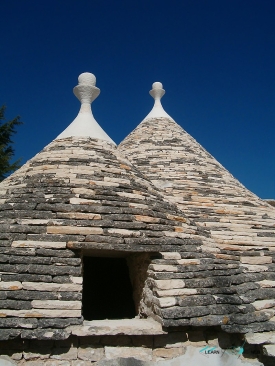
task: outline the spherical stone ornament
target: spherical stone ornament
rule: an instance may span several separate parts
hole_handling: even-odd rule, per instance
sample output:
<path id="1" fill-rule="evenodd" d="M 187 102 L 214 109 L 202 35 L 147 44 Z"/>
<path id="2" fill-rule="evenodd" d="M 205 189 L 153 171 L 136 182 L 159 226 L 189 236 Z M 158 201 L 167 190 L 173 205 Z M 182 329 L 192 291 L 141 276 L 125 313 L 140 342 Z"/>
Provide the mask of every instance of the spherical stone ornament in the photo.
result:
<path id="1" fill-rule="evenodd" d="M 96 78 L 94 74 L 87 72 L 86 72 L 79 75 L 78 80 L 79 85 L 88 85 L 95 86 L 96 84 Z"/>
<path id="2" fill-rule="evenodd" d="M 152 89 L 163 89 L 163 84 L 160 82 L 154 82 L 152 85 Z"/>

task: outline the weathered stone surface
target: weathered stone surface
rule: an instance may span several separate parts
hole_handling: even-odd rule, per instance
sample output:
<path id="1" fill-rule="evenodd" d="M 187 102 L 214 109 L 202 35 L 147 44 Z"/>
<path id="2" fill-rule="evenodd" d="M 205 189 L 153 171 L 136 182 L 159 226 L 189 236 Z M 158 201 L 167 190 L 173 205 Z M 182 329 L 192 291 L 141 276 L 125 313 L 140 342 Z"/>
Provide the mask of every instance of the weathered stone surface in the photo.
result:
<path id="1" fill-rule="evenodd" d="M 102 228 L 96 228 L 94 227 L 90 228 L 84 227 L 64 226 L 48 226 L 47 229 L 47 233 L 52 234 L 79 234 L 81 235 L 98 234 L 96 235 L 104 233 Z"/>
<path id="2" fill-rule="evenodd" d="M 80 325 L 83 323 L 83 319 L 81 318 L 42 318 L 38 319 L 38 326 L 42 328 L 65 328 L 71 325 Z"/>
<path id="3" fill-rule="evenodd" d="M 215 304 L 216 302 L 213 296 L 209 295 L 203 296 L 205 295 L 200 295 L 202 296 L 188 296 L 179 298 L 178 301 L 179 305 L 183 307 L 186 306 L 199 306 L 206 305 Z"/>
<path id="4" fill-rule="evenodd" d="M 77 284 L 63 284 L 53 283 L 33 282 L 24 282 L 23 281 L 22 286 L 24 290 L 41 291 L 80 291 L 82 290 L 82 286 Z M 0 284 L 1 286 L 1 281 Z"/>
<path id="5" fill-rule="evenodd" d="M 103 358 L 104 354 L 104 349 L 103 347 L 99 348 L 95 348 L 89 347 L 88 346 L 84 347 L 83 346 L 79 348 L 78 349 L 78 357 L 80 360 L 93 361 L 93 362 L 98 361 Z"/>
<path id="6" fill-rule="evenodd" d="M 176 305 L 177 301 L 174 297 L 165 297 L 161 298 L 155 298 L 157 303 L 160 307 L 168 307 Z"/>
<path id="7" fill-rule="evenodd" d="M 90 366 L 91 364 L 91 362 L 89 361 L 77 360 L 73 360 L 71 363 L 72 366 Z"/>
<path id="8" fill-rule="evenodd" d="M 83 326 L 79 327 L 78 326 L 69 328 L 72 334 L 83 337 L 85 336 L 116 335 L 150 335 L 167 334 L 162 328 L 161 324 L 151 318 L 147 319 L 139 319 L 133 318 L 135 319 L 105 320 L 84 321 Z"/>
<path id="9" fill-rule="evenodd" d="M 179 280 L 175 279 L 173 280 L 155 280 L 154 282 L 157 288 L 163 290 L 172 289 L 181 288 L 185 287 L 185 283 L 183 280 Z"/>
<path id="10" fill-rule="evenodd" d="M 6 282 L 0 281 L 0 290 L 3 290 L 14 291 L 22 289 L 22 285 L 21 282 L 17 281 Z"/>
<path id="11" fill-rule="evenodd" d="M 27 318 L 29 317 L 34 318 L 34 317 L 38 318 L 45 317 L 53 318 L 57 317 L 63 317 L 67 318 L 72 317 L 76 318 L 77 317 L 81 317 L 81 311 L 79 310 L 67 310 L 61 309 L 63 310 L 42 309 L 38 309 L 32 308 L 34 309 L 26 310 L 16 310 L 2 309 L 0 314 L 2 316 L 23 317 Z"/>
<path id="12" fill-rule="evenodd" d="M 21 338 L 26 339 L 49 340 L 62 340 L 66 339 L 70 336 L 70 332 L 68 330 L 58 329 L 52 329 L 48 328 L 50 329 L 42 329 L 26 330 L 22 330 L 21 334 Z"/>
<path id="13" fill-rule="evenodd" d="M 63 250 L 56 250 L 52 249 L 38 248 L 40 249 L 36 249 L 36 253 L 41 256 L 58 257 L 74 257 L 75 255 L 76 254 L 72 251 L 67 249 Z"/>
<path id="14" fill-rule="evenodd" d="M 37 328 L 38 323 L 37 319 L 25 319 L 19 318 L 21 319 L 11 318 L 0 318 L 0 327 L 3 328 L 28 328 L 30 329 Z"/>
<path id="15" fill-rule="evenodd" d="M 158 360 L 165 359 L 163 358 L 167 358 L 169 359 L 174 358 L 185 353 L 185 348 L 180 347 L 178 348 L 173 348 L 167 349 L 161 348 L 157 348 L 153 350 L 153 357 L 154 357 Z"/>
<path id="16" fill-rule="evenodd" d="M 83 304 L 79 301 L 70 301 L 50 300 L 33 300 L 31 303 L 32 307 L 38 309 L 38 308 L 43 309 L 56 309 L 71 310 L 69 309 L 77 310 L 81 309 L 82 305 Z"/>
<path id="17" fill-rule="evenodd" d="M 3 274 L 2 277 L 2 281 L 6 282 L 11 281 L 11 282 L 15 281 L 24 282 L 41 282 L 39 281 L 48 282 L 52 282 L 52 276 L 47 275 L 43 275 L 23 274 L 11 274 L 13 275 L 7 274 Z"/>
<path id="18" fill-rule="evenodd" d="M 237 315 L 239 314 L 230 315 L 229 318 L 228 324 L 249 324 L 255 322 L 263 322 L 268 320 L 272 318 L 274 313 L 273 311 L 269 311 L 264 312 L 257 312 L 253 313 L 243 314 Z"/>
<path id="19" fill-rule="evenodd" d="M 271 322 L 264 322 L 258 323 L 254 322 L 256 323 L 252 323 L 245 325 L 236 325 L 238 324 L 230 325 L 224 325 L 226 324 L 221 325 L 221 329 L 227 331 L 225 332 L 234 333 L 246 333 L 255 332 L 274 331 L 275 329 L 275 323 Z"/>
<path id="20" fill-rule="evenodd" d="M 13 339 L 19 336 L 21 332 L 19 329 L 16 329 L 11 328 L 7 329 L 1 329 L 0 336 L 0 340 L 6 340 Z"/>
<path id="21" fill-rule="evenodd" d="M 3 309 L 31 309 L 32 307 L 31 302 L 27 301 L 8 300 L 0 300 L 0 308 Z"/>
<path id="22" fill-rule="evenodd" d="M 261 333 L 247 333 L 245 336 L 246 339 L 249 344 L 275 344 L 275 332 L 263 332 Z"/>
<path id="23" fill-rule="evenodd" d="M 163 309 L 162 308 L 161 313 L 164 318 L 173 318 L 171 319 L 180 318 L 185 318 L 198 317 L 207 315 L 211 312 L 210 311 L 208 307 L 201 306 L 189 307 L 184 307 L 176 306 L 171 308 Z"/>
<path id="24" fill-rule="evenodd" d="M 58 299 L 58 296 L 63 296 L 61 295 L 57 295 L 59 294 L 54 292 L 34 291 L 29 291 L 22 290 L 18 291 L 7 291 L 6 293 L 8 298 L 12 299 L 23 300 L 43 299 Z"/>
<path id="25" fill-rule="evenodd" d="M 3 366 L 13 366 L 18 364 L 9 357 L 4 355 L 1 355 L 0 358 L 0 365 Z"/>
<path id="26" fill-rule="evenodd" d="M 176 252 L 161 252 L 163 258 L 166 259 L 181 259 L 181 257 L 180 253 Z"/>
<path id="27" fill-rule="evenodd" d="M 12 243 L 12 247 L 19 248 L 52 248 L 54 249 L 61 248 L 59 249 L 66 248 L 66 242 L 51 242 L 53 241 L 47 242 L 39 241 L 23 240 L 19 240 L 17 241 L 13 241 Z"/>
<path id="28" fill-rule="evenodd" d="M 265 345 L 263 346 L 264 354 L 269 355 L 267 356 L 275 357 L 275 345 L 273 344 L 271 345 Z"/>
<path id="29" fill-rule="evenodd" d="M 262 257 L 257 256 L 253 256 L 251 257 L 245 256 L 240 258 L 242 263 L 253 264 L 257 264 L 255 265 L 261 264 L 265 264 L 272 263 L 272 257 L 270 256 L 260 256 Z"/>
<path id="30" fill-rule="evenodd" d="M 275 299 L 270 299 L 268 300 L 261 300 L 253 302 L 252 304 L 256 310 L 259 310 L 271 308 L 275 306 Z"/>
<path id="31" fill-rule="evenodd" d="M 2 300 L 7 298 L 7 292 L 5 291 L 0 291 L 0 299 Z"/>
<path id="32" fill-rule="evenodd" d="M 160 297 L 181 296 L 188 295 L 195 295 L 197 294 L 197 290 L 195 289 L 172 289 L 170 290 L 156 290 L 157 295 Z"/>
<path id="33" fill-rule="evenodd" d="M 190 320 L 189 324 L 192 326 L 197 326 L 195 327 L 202 326 L 215 326 L 223 324 L 223 321 L 227 321 L 227 317 L 225 318 L 221 315 L 208 315 L 206 316 L 195 318 L 190 319 Z"/>
<path id="34" fill-rule="evenodd" d="M 37 351 L 39 350 L 31 349 L 27 350 L 29 351 L 24 351 L 23 354 L 24 359 L 28 361 L 31 360 L 39 359 L 43 360 L 45 359 L 49 359 L 51 351 L 50 348 L 46 348 L 44 349 L 40 349 L 38 353 Z"/>
<path id="35" fill-rule="evenodd" d="M 271 288 L 275 287 L 275 281 L 268 280 L 265 280 L 257 282 L 261 287 L 266 288 Z"/>

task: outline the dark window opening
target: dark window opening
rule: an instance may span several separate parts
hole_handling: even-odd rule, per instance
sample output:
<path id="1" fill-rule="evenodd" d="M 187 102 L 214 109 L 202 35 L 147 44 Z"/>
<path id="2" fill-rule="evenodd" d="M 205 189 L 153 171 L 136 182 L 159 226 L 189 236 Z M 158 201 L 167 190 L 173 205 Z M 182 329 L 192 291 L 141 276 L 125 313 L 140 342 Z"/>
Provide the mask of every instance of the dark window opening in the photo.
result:
<path id="1" fill-rule="evenodd" d="M 126 258 L 94 257 L 84 256 L 83 259 L 84 268 L 83 283 L 83 303 L 82 312 L 85 320 L 119 319 L 128 318 L 134 318 L 136 314 L 132 288 Z"/>

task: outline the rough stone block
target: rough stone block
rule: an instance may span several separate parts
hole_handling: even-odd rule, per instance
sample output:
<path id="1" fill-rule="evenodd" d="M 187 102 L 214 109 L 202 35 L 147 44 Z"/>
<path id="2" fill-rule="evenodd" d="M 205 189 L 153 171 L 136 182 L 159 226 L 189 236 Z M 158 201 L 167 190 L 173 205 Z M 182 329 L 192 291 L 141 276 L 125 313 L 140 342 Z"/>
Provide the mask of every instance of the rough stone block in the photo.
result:
<path id="1" fill-rule="evenodd" d="M 177 263 L 181 265 L 199 265 L 201 263 L 199 259 L 179 259 L 181 260 L 177 260 Z"/>
<path id="2" fill-rule="evenodd" d="M 264 355 L 265 354 L 269 356 L 274 357 L 275 357 L 275 345 L 273 344 L 271 345 L 267 345 L 263 346 Z"/>
<path id="3" fill-rule="evenodd" d="M 275 306 L 275 299 L 269 299 L 267 300 L 259 300 L 252 303 L 252 304 L 256 310 L 261 310 L 271 308 Z"/>
<path id="4" fill-rule="evenodd" d="M 156 361 L 167 358 L 169 359 L 174 358 L 181 355 L 185 353 L 185 348 L 181 347 L 177 348 L 157 348 L 153 350 L 153 356 L 156 360 Z"/>
<path id="5" fill-rule="evenodd" d="M 186 289 L 180 289 L 162 290 L 156 290 L 157 295 L 160 297 L 165 297 L 178 296 L 189 295 L 193 295 L 197 294 L 197 290 L 195 289 L 188 289 L 184 288 Z"/>
<path id="6" fill-rule="evenodd" d="M 159 298 L 155 298 L 157 302 L 158 305 L 162 308 L 168 307 L 176 305 L 177 302 L 175 298 L 173 297 L 163 297 Z"/>
<path id="7" fill-rule="evenodd" d="M 37 319 L 31 319 L 5 318 L 0 318 L 0 327 L 3 328 L 29 328 L 27 329 L 37 328 L 38 323 Z"/>
<path id="8" fill-rule="evenodd" d="M 86 347 L 83 346 L 78 349 L 78 358 L 81 360 L 90 361 L 94 361 L 92 362 L 98 361 L 103 358 L 104 354 L 104 348 L 94 348 L 86 346 Z"/>
<path id="9" fill-rule="evenodd" d="M 263 288 L 270 288 L 275 287 L 275 281 L 269 280 L 261 280 L 263 281 L 256 282 Z"/>
<path id="10" fill-rule="evenodd" d="M 249 344 L 275 344 L 275 332 L 264 332 L 262 333 L 247 333 L 245 336 L 246 339 Z"/>
<path id="11" fill-rule="evenodd" d="M 163 290 L 182 288 L 185 287 L 185 283 L 183 280 L 177 279 L 173 279 L 169 280 L 154 280 L 154 283 L 158 289 Z"/>
<path id="12" fill-rule="evenodd" d="M 151 264 L 149 267 L 149 269 L 152 269 L 153 271 L 160 272 L 178 272 L 178 270 L 177 266 L 169 265 L 163 265 Z"/>
<path id="13" fill-rule="evenodd" d="M 37 350 L 33 349 L 29 349 L 28 351 L 24 351 L 23 354 L 24 359 L 26 360 L 43 359 L 48 359 L 50 356 L 51 350 L 49 349 L 40 349 L 38 354 Z"/>
<path id="14" fill-rule="evenodd" d="M 263 264 L 267 264 L 272 263 L 272 257 L 270 256 L 250 256 L 252 257 L 246 256 L 241 256 L 240 259 L 242 263 L 250 264 L 254 264 L 258 265 Z"/>
<path id="15" fill-rule="evenodd" d="M 162 255 L 163 259 L 177 259 L 175 260 L 181 259 L 181 257 L 180 253 L 176 252 L 161 252 L 160 254 Z"/>

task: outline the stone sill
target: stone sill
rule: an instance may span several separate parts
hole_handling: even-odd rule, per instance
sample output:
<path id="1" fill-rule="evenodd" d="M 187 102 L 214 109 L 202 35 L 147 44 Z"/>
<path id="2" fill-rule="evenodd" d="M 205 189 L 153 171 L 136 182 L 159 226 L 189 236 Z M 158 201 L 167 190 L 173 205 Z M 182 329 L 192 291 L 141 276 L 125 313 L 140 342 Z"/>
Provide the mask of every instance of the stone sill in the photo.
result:
<path id="1" fill-rule="evenodd" d="M 66 329 L 71 330 L 71 335 L 82 336 L 91 336 L 114 335 L 154 335 L 167 334 L 167 332 L 163 331 L 161 324 L 149 318 L 147 319 L 143 319 L 133 318 L 135 319 L 104 320 L 84 321 L 83 325 L 79 326 L 72 326 Z"/>

